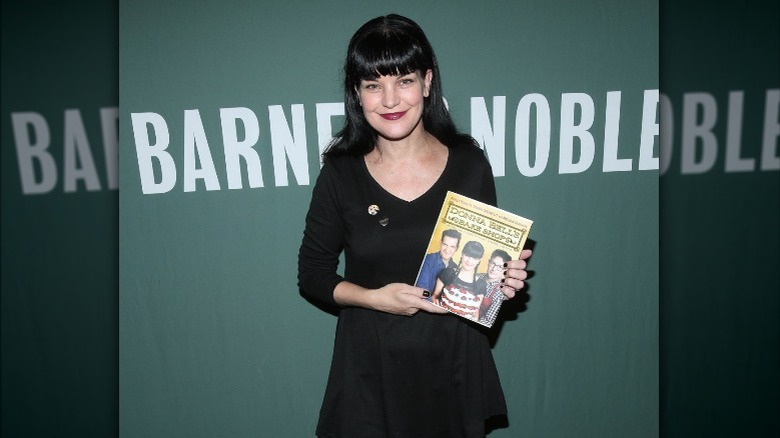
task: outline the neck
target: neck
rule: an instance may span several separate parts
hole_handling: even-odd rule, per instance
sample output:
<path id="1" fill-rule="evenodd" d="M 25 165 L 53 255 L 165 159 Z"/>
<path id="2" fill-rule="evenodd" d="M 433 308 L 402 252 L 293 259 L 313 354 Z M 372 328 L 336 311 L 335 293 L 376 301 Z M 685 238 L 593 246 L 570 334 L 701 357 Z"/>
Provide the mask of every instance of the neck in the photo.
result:
<path id="1" fill-rule="evenodd" d="M 474 273 L 473 271 L 469 271 L 461 270 L 461 271 L 458 275 L 459 278 L 465 281 L 472 282 L 474 282 L 475 278 Z"/>
<path id="2" fill-rule="evenodd" d="M 376 154 L 377 159 L 399 162 L 409 160 L 415 160 L 421 156 L 429 153 L 432 148 L 432 142 L 427 132 L 420 130 L 421 132 L 416 131 L 403 139 L 397 140 L 389 140 L 380 137 L 377 141 L 374 149 L 371 153 Z"/>
<path id="3" fill-rule="evenodd" d="M 473 274 L 474 270 L 466 267 L 461 266 L 461 272 L 467 274 Z"/>

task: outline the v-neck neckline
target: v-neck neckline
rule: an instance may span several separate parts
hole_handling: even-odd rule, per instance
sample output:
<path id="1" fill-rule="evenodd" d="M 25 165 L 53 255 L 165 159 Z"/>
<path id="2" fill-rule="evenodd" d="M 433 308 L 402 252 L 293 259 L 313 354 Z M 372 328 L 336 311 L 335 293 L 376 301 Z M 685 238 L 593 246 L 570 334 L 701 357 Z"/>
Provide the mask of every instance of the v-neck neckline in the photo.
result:
<path id="1" fill-rule="evenodd" d="M 445 165 L 442 171 L 432 185 L 424 192 L 417 197 L 411 200 L 406 200 L 397 196 L 388 190 L 377 181 L 368 169 L 365 156 L 361 157 L 362 167 L 371 183 L 388 196 L 397 201 L 406 204 L 413 204 L 426 197 L 436 189 L 441 184 L 444 177 L 448 172 L 452 161 L 452 148 L 447 147 L 447 157 Z"/>

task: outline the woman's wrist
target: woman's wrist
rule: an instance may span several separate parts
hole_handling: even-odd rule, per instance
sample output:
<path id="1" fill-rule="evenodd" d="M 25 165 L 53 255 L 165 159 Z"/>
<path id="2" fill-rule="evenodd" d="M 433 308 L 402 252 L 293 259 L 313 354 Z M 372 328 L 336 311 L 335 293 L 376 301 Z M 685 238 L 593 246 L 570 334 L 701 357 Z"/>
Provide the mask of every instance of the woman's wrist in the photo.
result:
<path id="1" fill-rule="evenodd" d="M 377 294 L 371 293 L 374 291 L 362 287 L 347 281 L 342 281 L 335 287 L 333 295 L 336 303 L 342 306 L 362 307 L 369 309 L 376 309 L 374 302 Z"/>

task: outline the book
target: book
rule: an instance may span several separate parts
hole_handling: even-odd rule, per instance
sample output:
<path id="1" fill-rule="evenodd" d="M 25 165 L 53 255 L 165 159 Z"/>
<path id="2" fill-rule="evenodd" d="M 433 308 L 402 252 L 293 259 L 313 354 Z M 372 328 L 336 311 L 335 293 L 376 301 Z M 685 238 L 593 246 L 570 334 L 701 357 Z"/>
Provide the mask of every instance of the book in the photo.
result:
<path id="1" fill-rule="evenodd" d="M 504 277 L 504 262 L 518 259 L 528 236 L 533 221 L 517 215 L 453 192 L 448 192 L 445 198 L 420 267 L 415 284 L 431 292 L 429 301 L 455 314 L 487 327 L 492 327 L 505 297 L 500 289 L 501 281 Z"/>

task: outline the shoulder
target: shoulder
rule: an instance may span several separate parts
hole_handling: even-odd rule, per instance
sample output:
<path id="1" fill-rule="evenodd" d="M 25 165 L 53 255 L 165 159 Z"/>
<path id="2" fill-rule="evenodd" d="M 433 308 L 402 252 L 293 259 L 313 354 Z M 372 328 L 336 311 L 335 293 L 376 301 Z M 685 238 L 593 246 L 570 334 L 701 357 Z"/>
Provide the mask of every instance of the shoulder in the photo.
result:
<path id="1" fill-rule="evenodd" d="M 449 152 L 451 159 L 461 162 L 467 162 L 472 164 L 477 163 L 485 165 L 488 165 L 487 157 L 483 149 L 477 146 L 475 142 L 464 141 L 452 145 L 448 145 Z"/>
<path id="2" fill-rule="evenodd" d="M 484 151 L 475 144 L 470 144 L 466 143 L 456 147 L 450 147 L 447 168 L 450 173 L 450 178 L 456 178 L 467 185 L 474 184 L 479 188 L 493 178 L 492 168 Z M 475 194 L 465 196 L 475 197 Z"/>
<path id="3" fill-rule="evenodd" d="M 319 179 L 323 179 L 335 182 L 344 180 L 348 181 L 352 180 L 360 175 L 360 166 L 362 162 L 362 158 L 357 158 L 349 156 L 328 157 L 320 170 Z"/>
<path id="4" fill-rule="evenodd" d="M 478 295 L 483 295 L 486 293 L 488 284 L 483 280 L 477 280 L 474 282 L 475 294 Z"/>
<path id="5" fill-rule="evenodd" d="M 350 196 L 354 192 L 355 188 L 364 184 L 360 179 L 358 160 L 350 157 L 335 157 L 326 159 L 316 179 L 312 194 L 312 205 L 317 204 L 325 204 L 339 206 L 344 204 L 345 198 Z"/>
<path id="6" fill-rule="evenodd" d="M 439 272 L 438 277 L 445 281 L 455 275 L 455 271 L 453 267 L 448 267 L 444 269 L 443 269 Z"/>
<path id="7" fill-rule="evenodd" d="M 435 252 L 430 254 L 428 254 L 423 258 L 423 262 L 422 269 L 424 271 L 430 271 L 436 268 Z"/>
<path id="8" fill-rule="evenodd" d="M 492 167 L 484 151 L 473 142 L 465 142 L 456 147 L 450 147 L 450 157 L 448 161 L 448 176 L 451 186 L 450 190 L 491 205 L 496 205 L 496 195 Z"/>
<path id="9" fill-rule="evenodd" d="M 323 164 L 322 171 L 325 172 L 328 168 L 328 171 L 333 171 L 338 172 L 356 168 L 362 163 L 363 157 L 355 157 L 347 155 L 338 155 L 340 156 L 328 157 L 326 158 Z"/>
<path id="10" fill-rule="evenodd" d="M 436 257 L 440 254 L 437 252 L 432 252 L 434 253 L 430 253 L 425 256 L 425 261 L 432 261 L 436 259 Z"/>

